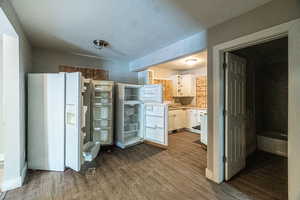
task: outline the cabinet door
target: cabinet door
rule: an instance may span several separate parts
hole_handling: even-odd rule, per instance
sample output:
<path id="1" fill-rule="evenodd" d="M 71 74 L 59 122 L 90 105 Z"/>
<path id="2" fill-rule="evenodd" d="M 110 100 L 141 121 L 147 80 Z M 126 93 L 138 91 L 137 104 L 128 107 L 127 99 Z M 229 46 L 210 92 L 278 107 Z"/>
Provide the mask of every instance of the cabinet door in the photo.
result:
<path id="1" fill-rule="evenodd" d="M 182 96 L 195 96 L 196 94 L 196 80 L 194 76 L 192 75 L 183 75 L 182 78 Z"/>
<path id="2" fill-rule="evenodd" d="M 172 131 L 173 129 L 173 122 L 172 124 L 173 120 L 173 117 L 171 112 L 169 112 L 168 115 L 168 131 Z"/>
<path id="3" fill-rule="evenodd" d="M 179 96 L 178 91 L 178 80 L 177 76 L 172 76 L 173 88 L 173 96 Z"/>
<path id="4" fill-rule="evenodd" d="M 182 78 L 182 96 L 190 96 L 190 81 L 189 77 L 191 77 L 187 75 L 183 75 Z"/>
<path id="5" fill-rule="evenodd" d="M 175 124 L 176 124 L 175 122 L 176 112 L 174 111 L 170 111 L 168 115 L 168 123 L 169 121 L 168 126 L 168 131 L 172 131 L 176 129 Z"/>
<path id="6" fill-rule="evenodd" d="M 174 129 L 175 130 L 180 129 L 180 125 L 181 127 L 180 122 L 180 118 L 179 114 L 180 114 L 178 110 L 175 110 L 174 113 L 173 118 L 174 122 L 173 120 L 174 126 L 173 125 Z"/>
<path id="7" fill-rule="evenodd" d="M 184 110 L 180 110 L 179 113 L 179 121 L 178 121 L 180 124 L 180 128 L 179 129 L 185 128 L 186 126 L 186 111 Z"/>
<path id="8" fill-rule="evenodd" d="M 192 110 L 187 110 L 186 113 L 186 128 L 192 128 L 193 124 L 193 120 L 192 122 L 193 118 L 193 114 Z"/>
<path id="9" fill-rule="evenodd" d="M 185 93 L 184 93 L 186 89 L 185 88 L 185 81 L 187 80 L 184 80 L 184 76 L 182 75 L 177 75 L 173 77 L 172 76 L 174 86 L 173 95 L 176 96 L 185 96 Z"/>

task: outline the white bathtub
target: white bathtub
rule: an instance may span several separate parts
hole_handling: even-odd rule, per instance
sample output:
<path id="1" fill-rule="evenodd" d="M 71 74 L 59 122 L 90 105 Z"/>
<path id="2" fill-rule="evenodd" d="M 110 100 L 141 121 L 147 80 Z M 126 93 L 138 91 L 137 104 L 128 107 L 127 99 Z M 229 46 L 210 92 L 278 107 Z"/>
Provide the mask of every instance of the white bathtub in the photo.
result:
<path id="1" fill-rule="evenodd" d="M 287 136 L 286 134 L 282 134 L 275 132 L 261 132 L 257 134 L 257 148 L 260 150 L 264 151 L 278 155 L 286 157 L 288 156 L 288 147 Z"/>

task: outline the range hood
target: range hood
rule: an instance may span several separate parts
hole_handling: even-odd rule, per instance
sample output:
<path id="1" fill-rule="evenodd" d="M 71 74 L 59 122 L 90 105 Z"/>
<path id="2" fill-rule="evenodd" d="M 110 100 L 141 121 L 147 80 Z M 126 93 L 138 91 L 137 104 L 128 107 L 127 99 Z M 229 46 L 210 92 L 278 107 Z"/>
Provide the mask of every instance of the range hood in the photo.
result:
<path id="1" fill-rule="evenodd" d="M 191 104 L 193 100 L 195 97 L 193 96 L 176 96 L 172 97 L 176 100 L 174 101 L 182 104 L 180 105 L 187 105 Z"/>

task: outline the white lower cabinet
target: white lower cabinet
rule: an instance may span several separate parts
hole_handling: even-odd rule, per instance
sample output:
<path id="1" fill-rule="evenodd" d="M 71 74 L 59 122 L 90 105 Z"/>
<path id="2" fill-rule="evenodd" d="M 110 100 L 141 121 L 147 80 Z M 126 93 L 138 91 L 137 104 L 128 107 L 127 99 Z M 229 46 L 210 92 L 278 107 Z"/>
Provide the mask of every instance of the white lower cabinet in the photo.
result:
<path id="1" fill-rule="evenodd" d="M 168 116 L 168 131 L 172 131 L 175 130 L 175 121 L 176 113 L 173 111 L 169 111 Z"/>
<path id="2" fill-rule="evenodd" d="M 169 110 L 168 123 L 168 131 L 172 131 L 184 128 L 186 127 L 186 111 L 184 110 L 171 110 L 170 112 Z"/>
<path id="3" fill-rule="evenodd" d="M 193 109 L 188 109 L 186 110 L 173 110 L 169 111 L 168 122 L 168 131 L 172 131 L 181 129 L 185 128 L 192 132 L 200 134 L 200 133 L 206 135 L 207 129 L 207 122 L 206 118 L 207 118 L 206 112 L 205 110 Z M 197 129 L 192 128 L 198 126 L 201 125 L 201 131 Z"/>

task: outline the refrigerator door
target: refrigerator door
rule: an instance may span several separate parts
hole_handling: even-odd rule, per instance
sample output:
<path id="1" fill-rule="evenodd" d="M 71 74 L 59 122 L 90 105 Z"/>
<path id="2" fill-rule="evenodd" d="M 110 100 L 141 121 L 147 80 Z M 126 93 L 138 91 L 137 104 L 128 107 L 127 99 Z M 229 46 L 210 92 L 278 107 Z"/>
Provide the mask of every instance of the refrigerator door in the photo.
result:
<path id="1" fill-rule="evenodd" d="M 163 89 L 162 85 L 156 84 L 152 84 L 154 85 L 145 85 L 141 88 L 140 93 L 140 100 L 144 102 L 145 103 L 149 102 L 154 103 L 163 103 Z"/>
<path id="2" fill-rule="evenodd" d="M 153 144 L 157 144 L 160 146 L 167 147 L 168 145 L 168 107 L 166 104 L 152 103 L 145 103 L 144 106 L 144 140 L 149 142 Z"/>
<path id="3" fill-rule="evenodd" d="M 82 157 L 83 142 L 84 138 L 82 132 L 81 133 L 82 123 L 81 115 L 82 109 L 82 102 L 81 87 L 82 89 L 81 74 L 79 73 L 66 73 L 66 115 L 66 122 L 65 120 L 66 126 L 66 139 L 65 150 L 66 158 L 65 163 L 66 161 L 66 166 L 76 171 L 80 171 L 81 165 L 83 160 Z"/>

